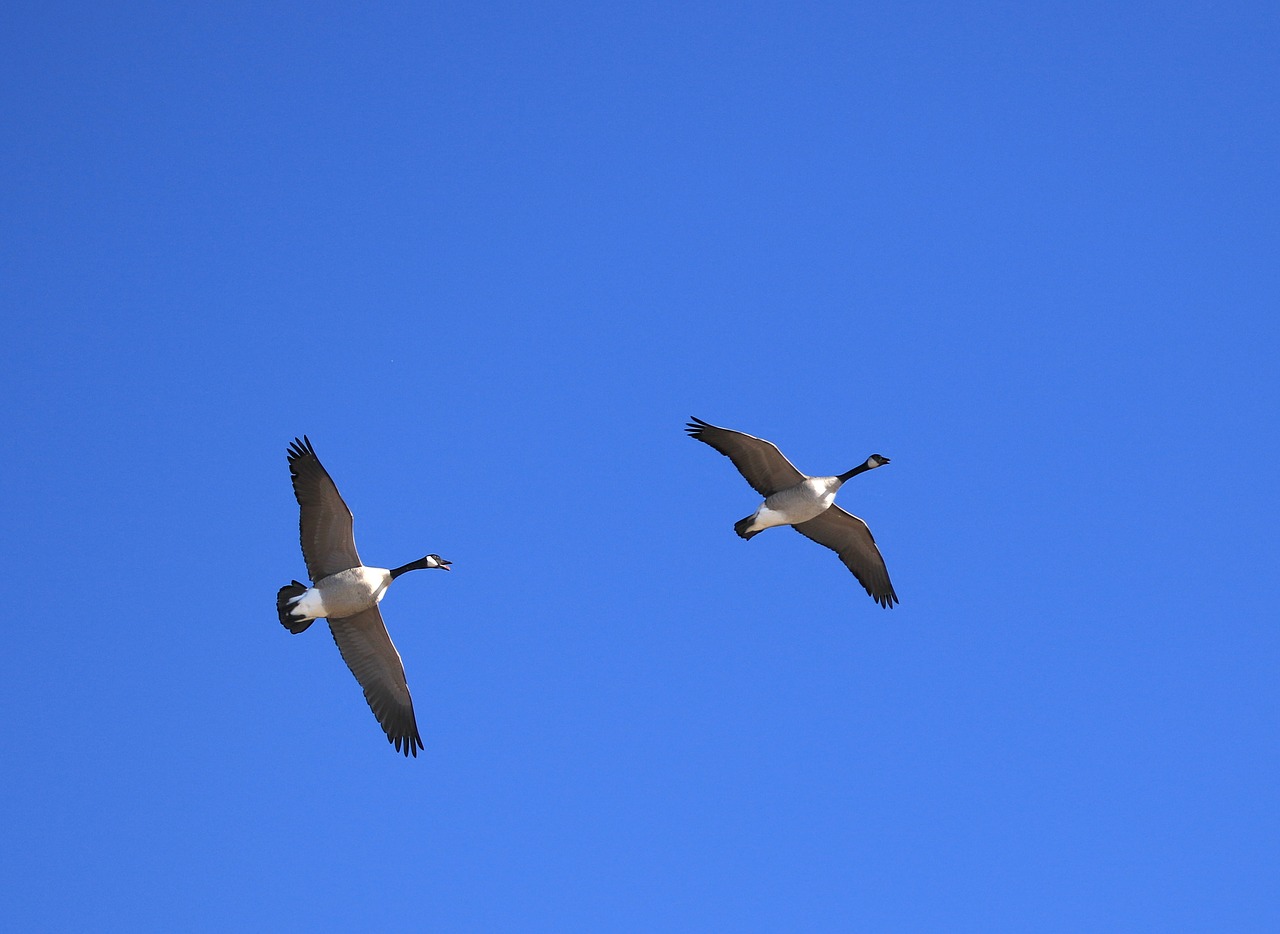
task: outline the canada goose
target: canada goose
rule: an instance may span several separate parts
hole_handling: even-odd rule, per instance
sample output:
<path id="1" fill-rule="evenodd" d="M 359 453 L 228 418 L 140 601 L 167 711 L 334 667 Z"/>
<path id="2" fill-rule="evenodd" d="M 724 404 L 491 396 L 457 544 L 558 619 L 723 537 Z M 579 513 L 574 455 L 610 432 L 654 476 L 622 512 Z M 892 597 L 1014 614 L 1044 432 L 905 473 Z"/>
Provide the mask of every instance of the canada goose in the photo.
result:
<path id="1" fill-rule="evenodd" d="M 378 607 L 392 581 L 407 571 L 434 568 L 449 570 L 450 562 L 434 554 L 393 569 L 364 566 L 356 550 L 352 529 L 353 517 L 306 435 L 289 445 L 288 458 L 294 492 L 300 507 L 300 545 L 312 584 L 310 588 L 295 580 L 278 591 L 277 606 L 280 623 L 293 634 L 304 632 L 316 618 L 326 617 L 333 637 L 347 665 L 363 688 L 366 700 L 396 750 L 417 757 L 417 750 L 423 748 L 401 659 L 390 639 Z"/>
<path id="2" fill-rule="evenodd" d="M 752 487 L 766 498 L 754 514 L 737 522 L 734 527 L 736 534 L 747 540 L 767 528 L 789 524 L 803 535 L 834 551 L 876 602 L 886 609 L 898 602 L 883 559 L 865 522 L 834 505 L 834 498 L 840 487 L 853 476 L 889 463 L 889 459 L 873 453 L 864 463 L 840 475 L 811 477 L 803 474 L 770 442 L 741 432 L 714 426 L 694 417 L 685 427 L 689 435 L 727 456 Z"/>

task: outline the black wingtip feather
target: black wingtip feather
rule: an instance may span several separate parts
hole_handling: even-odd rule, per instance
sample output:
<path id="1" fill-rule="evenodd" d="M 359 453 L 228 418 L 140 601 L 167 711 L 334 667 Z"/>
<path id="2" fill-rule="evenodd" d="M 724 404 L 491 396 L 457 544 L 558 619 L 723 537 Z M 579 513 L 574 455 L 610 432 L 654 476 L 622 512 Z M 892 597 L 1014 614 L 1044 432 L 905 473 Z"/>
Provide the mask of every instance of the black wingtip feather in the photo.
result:
<path id="1" fill-rule="evenodd" d="M 879 605 L 883 608 L 892 609 L 894 605 L 900 602 L 896 594 L 892 591 L 887 594 L 876 595 L 868 589 L 868 592 Z"/>
<path id="2" fill-rule="evenodd" d="M 419 749 L 425 749 L 420 737 L 416 734 L 405 736 L 397 736 L 393 737 L 388 734 L 388 741 L 393 744 L 397 752 L 401 753 L 407 758 L 412 755 L 416 759 Z"/>
<path id="3" fill-rule="evenodd" d="M 305 434 L 301 439 L 295 437 L 288 447 L 288 462 L 292 466 L 295 461 L 308 456 L 316 458 L 317 456 L 311 443 Z"/>

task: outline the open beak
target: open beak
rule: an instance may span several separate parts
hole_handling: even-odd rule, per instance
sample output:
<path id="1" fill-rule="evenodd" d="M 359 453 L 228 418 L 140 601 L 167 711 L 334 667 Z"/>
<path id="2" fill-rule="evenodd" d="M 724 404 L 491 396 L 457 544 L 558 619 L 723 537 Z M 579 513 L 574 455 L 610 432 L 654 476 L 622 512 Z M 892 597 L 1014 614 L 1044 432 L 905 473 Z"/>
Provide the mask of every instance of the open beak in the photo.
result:
<path id="1" fill-rule="evenodd" d="M 453 562 L 442 560 L 439 567 L 447 571 L 452 569 L 448 566 Z"/>

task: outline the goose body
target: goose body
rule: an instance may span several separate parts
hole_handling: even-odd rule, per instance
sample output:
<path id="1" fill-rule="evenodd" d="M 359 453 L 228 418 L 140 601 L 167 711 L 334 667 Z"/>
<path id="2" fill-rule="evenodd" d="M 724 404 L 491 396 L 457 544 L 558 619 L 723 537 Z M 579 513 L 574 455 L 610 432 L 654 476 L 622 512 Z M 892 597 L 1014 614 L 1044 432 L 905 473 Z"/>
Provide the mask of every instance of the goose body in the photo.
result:
<path id="1" fill-rule="evenodd" d="M 767 496 L 755 513 L 741 522 L 746 523 L 738 534 L 747 539 L 767 528 L 802 523 L 818 516 L 832 505 L 840 485 L 836 477 L 810 477 L 798 484 Z"/>
<path id="2" fill-rule="evenodd" d="M 363 566 L 341 571 L 324 578 L 315 586 L 307 589 L 302 595 L 290 599 L 290 618 L 294 620 L 349 616 L 369 608 L 381 601 L 392 579 L 388 569 Z"/>
<path id="3" fill-rule="evenodd" d="M 293 634 L 304 632 L 316 618 L 325 618 L 343 658 L 363 688 L 365 698 L 396 750 L 414 756 L 423 748 L 401 659 L 387 632 L 378 606 L 393 580 L 411 570 L 435 568 L 449 570 L 449 562 L 433 554 L 393 569 L 365 566 L 356 552 L 352 528 L 353 518 L 327 471 L 323 467 L 306 437 L 289 445 L 288 459 L 295 496 L 300 506 L 300 535 L 303 554 L 312 583 L 310 587 L 295 580 L 277 592 L 277 610 L 281 624 Z"/>
<path id="4" fill-rule="evenodd" d="M 752 487 L 765 497 L 755 513 L 735 523 L 735 532 L 746 541 L 768 528 L 790 525 L 803 535 L 836 552 L 871 597 L 883 607 L 890 608 L 898 602 L 883 559 L 865 522 L 834 504 L 837 492 L 851 477 L 889 463 L 889 459 L 874 453 L 861 464 L 842 474 L 827 476 L 809 476 L 802 473 L 771 442 L 737 431 L 718 427 L 693 417 L 686 427 L 687 434 L 727 456 Z"/>

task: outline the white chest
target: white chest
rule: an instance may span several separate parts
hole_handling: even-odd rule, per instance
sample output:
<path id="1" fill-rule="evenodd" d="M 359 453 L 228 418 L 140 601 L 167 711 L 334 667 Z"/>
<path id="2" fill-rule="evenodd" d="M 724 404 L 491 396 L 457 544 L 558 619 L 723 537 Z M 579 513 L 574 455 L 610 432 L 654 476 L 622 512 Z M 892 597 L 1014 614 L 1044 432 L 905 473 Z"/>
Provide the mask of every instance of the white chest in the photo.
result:
<path id="1" fill-rule="evenodd" d="M 831 478 L 820 477 L 807 480 L 806 485 L 809 489 L 813 498 L 814 510 L 813 515 L 817 515 L 829 508 L 834 502 L 839 485 L 831 483 Z"/>
<path id="2" fill-rule="evenodd" d="M 359 575 L 358 587 L 368 593 L 376 604 L 382 600 L 392 579 L 388 569 L 363 566 L 352 570 Z"/>

